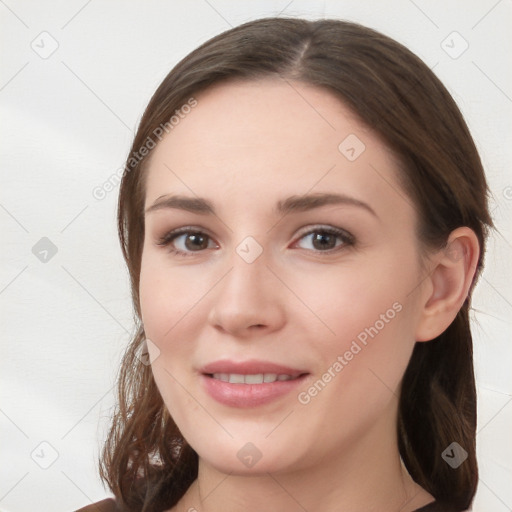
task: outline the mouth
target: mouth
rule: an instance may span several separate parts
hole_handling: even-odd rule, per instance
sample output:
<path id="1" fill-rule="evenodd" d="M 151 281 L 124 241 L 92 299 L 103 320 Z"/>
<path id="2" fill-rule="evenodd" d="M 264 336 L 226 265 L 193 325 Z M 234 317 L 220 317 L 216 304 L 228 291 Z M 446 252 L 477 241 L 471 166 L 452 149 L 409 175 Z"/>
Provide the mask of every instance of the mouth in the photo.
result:
<path id="1" fill-rule="evenodd" d="M 309 372 L 299 370 L 268 362 L 254 361 L 239 363 L 234 363 L 230 361 L 221 361 L 205 366 L 201 372 L 201 376 L 203 387 L 209 396 L 224 405 L 243 408 L 261 406 L 282 397 L 298 387 L 308 376 Z"/>
<path id="2" fill-rule="evenodd" d="M 254 374 L 239 374 L 217 373 L 212 374 L 206 374 L 206 376 L 223 382 L 227 382 L 231 384 L 255 384 L 272 383 L 278 381 L 285 381 L 294 380 L 306 374 L 301 374 L 297 376 L 293 376 L 288 374 L 264 373 Z"/>

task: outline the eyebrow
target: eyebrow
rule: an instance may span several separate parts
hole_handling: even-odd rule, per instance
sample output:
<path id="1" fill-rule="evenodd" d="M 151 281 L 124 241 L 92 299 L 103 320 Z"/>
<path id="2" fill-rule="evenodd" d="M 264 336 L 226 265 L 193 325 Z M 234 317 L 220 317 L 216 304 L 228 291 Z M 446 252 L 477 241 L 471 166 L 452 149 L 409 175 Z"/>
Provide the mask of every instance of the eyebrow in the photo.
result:
<path id="1" fill-rule="evenodd" d="M 378 217 L 374 210 L 366 203 L 358 199 L 343 194 L 325 193 L 316 193 L 307 195 L 297 195 L 278 201 L 274 210 L 275 214 L 284 215 L 295 212 L 303 212 L 329 205 L 335 204 L 353 206 L 361 208 Z M 184 196 L 180 195 L 163 195 L 156 199 L 154 203 L 145 210 L 145 214 L 164 209 L 179 209 L 202 215 L 217 215 L 213 203 L 205 198 Z"/>

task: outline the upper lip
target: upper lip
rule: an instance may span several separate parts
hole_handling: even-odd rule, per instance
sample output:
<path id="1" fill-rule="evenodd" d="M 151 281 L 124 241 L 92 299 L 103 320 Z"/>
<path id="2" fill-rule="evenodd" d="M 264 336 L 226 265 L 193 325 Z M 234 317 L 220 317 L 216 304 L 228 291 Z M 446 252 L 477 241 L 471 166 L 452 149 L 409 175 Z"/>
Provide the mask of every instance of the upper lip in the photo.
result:
<path id="1" fill-rule="evenodd" d="M 204 374 L 211 374 L 218 373 L 247 375 L 264 374 L 268 374 L 289 375 L 294 378 L 308 372 L 298 369 L 289 367 L 271 362 L 259 360 L 251 360 L 239 362 L 236 362 L 228 360 L 217 360 L 219 361 L 212 362 L 204 366 L 199 371 Z"/>

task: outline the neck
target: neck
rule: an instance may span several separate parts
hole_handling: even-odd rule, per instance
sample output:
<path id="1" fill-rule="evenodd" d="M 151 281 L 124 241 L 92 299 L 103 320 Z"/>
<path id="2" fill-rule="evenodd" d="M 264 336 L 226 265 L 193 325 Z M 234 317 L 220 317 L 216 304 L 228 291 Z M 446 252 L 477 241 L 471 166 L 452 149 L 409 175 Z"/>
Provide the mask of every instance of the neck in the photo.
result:
<path id="1" fill-rule="evenodd" d="M 319 463 L 312 465 L 303 464 L 300 469 L 284 470 L 251 476 L 228 474 L 222 473 L 200 458 L 198 476 L 176 508 L 176 512 L 233 512 L 243 510 L 249 512 L 264 510 L 268 512 L 297 511 L 333 512 L 342 510 L 346 512 L 389 512 L 393 511 L 410 512 L 432 501 L 432 497 L 412 480 L 400 460 L 395 431 L 396 424 L 394 420 L 377 423 L 363 436 L 359 432 L 357 439 L 348 440 L 338 452 L 332 452 Z"/>

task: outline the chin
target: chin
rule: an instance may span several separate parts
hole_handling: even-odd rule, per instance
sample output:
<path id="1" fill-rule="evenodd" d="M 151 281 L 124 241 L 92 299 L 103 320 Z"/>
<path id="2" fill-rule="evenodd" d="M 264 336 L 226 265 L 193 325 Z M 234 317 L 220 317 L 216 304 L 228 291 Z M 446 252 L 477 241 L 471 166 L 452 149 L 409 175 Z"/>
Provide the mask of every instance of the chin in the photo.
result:
<path id="1" fill-rule="evenodd" d="M 263 476 L 269 473 L 276 473 L 284 471 L 288 468 L 296 466 L 297 461 L 295 456 L 291 461 L 290 456 L 294 449 L 291 445 L 287 450 L 280 442 L 280 448 L 276 450 L 276 446 L 272 446 L 268 441 L 259 443 L 243 442 L 234 440 L 230 440 L 229 444 L 220 448 L 218 443 L 213 446 L 206 446 L 202 443 L 196 448 L 193 446 L 200 459 L 220 472 L 227 474 L 243 476 Z"/>

